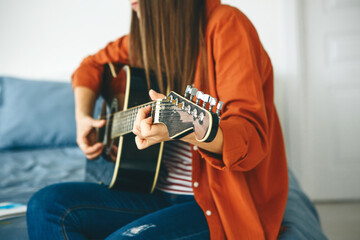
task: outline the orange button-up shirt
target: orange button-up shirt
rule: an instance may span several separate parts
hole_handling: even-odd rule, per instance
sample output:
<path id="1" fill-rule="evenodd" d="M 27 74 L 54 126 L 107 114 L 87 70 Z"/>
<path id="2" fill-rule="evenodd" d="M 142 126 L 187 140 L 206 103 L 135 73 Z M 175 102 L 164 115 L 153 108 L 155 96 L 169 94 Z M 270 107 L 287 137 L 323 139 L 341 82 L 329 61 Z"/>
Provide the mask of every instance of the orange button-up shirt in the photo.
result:
<path id="1" fill-rule="evenodd" d="M 288 185 L 287 168 L 284 143 L 280 125 L 273 99 L 273 71 L 271 62 L 259 39 L 256 30 L 246 16 L 236 8 L 220 4 L 220 0 L 207 0 L 207 15 L 206 46 L 208 65 L 209 89 L 200 89 L 224 102 L 220 125 L 224 138 L 222 155 L 213 154 L 196 148 L 192 150 L 193 159 L 193 170 L 192 177 L 195 199 L 204 212 L 208 223 L 212 239 L 277 239 L 287 199 Z M 102 66 L 108 62 L 118 62 L 129 65 L 129 36 L 125 36 L 111 43 L 94 55 L 85 58 L 73 75 L 73 86 L 85 86 L 98 93 L 102 74 Z M 198 70 L 194 80 L 195 87 L 199 87 L 201 79 Z"/>

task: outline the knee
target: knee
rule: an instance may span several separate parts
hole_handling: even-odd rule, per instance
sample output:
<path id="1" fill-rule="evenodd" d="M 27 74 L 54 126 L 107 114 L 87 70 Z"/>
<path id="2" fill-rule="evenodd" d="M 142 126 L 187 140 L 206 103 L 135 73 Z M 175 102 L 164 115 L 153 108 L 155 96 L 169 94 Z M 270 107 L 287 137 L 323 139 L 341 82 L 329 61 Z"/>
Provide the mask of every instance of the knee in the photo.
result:
<path id="1" fill-rule="evenodd" d="M 61 186 L 57 185 L 51 185 L 40 190 L 34 194 L 28 202 L 26 218 L 27 218 L 27 224 L 28 234 L 30 239 L 40 239 L 44 237 L 45 231 L 51 230 L 51 224 L 56 223 L 60 217 L 62 213 L 59 208 L 53 206 L 60 206 L 56 204 L 57 201 L 61 201 Z"/>
<path id="2" fill-rule="evenodd" d="M 72 197 L 75 193 L 79 191 L 80 184 L 75 183 L 62 183 L 48 186 L 40 190 L 34 194 L 31 198 L 28 203 L 27 212 L 27 222 L 28 232 L 30 239 L 44 239 L 46 234 L 54 235 L 58 236 L 62 236 L 61 220 L 66 212 L 66 210 L 72 207 Z"/>
<path id="3" fill-rule="evenodd" d="M 31 198 L 28 203 L 27 210 L 27 216 L 28 220 L 32 218 L 39 219 L 46 219 L 47 214 L 61 214 L 61 210 L 66 204 L 66 199 L 64 195 L 64 191 L 67 187 L 66 184 L 54 184 L 56 185 L 51 185 L 44 188 L 35 193 Z"/>

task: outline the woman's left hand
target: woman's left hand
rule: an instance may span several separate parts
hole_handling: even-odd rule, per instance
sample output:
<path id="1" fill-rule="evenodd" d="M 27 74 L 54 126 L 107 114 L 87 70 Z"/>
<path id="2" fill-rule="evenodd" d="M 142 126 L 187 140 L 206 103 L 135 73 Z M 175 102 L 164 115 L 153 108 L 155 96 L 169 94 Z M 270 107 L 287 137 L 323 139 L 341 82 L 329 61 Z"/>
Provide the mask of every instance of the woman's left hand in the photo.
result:
<path id="1" fill-rule="evenodd" d="M 136 119 L 134 123 L 133 132 L 136 135 L 135 140 L 138 149 L 144 149 L 150 146 L 161 142 L 170 140 L 167 127 L 163 124 L 153 124 L 153 117 L 149 116 L 151 109 L 150 105 L 139 110 L 137 114 Z M 155 90 L 150 90 L 149 95 L 152 100 L 163 99 L 165 96 L 154 91 Z"/>

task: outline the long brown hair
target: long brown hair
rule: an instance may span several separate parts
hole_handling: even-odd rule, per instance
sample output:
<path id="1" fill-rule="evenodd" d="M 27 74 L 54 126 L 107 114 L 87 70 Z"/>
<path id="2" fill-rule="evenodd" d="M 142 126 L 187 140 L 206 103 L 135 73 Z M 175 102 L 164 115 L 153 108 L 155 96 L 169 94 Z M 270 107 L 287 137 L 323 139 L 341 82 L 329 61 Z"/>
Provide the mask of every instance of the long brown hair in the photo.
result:
<path id="1" fill-rule="evenodd" d="M 169 90 L 174 90 L 182 94 L 186 86 L 193 83 L 197 66 L 198 59 L 200 56 L 201 77 L 206 78 L 207 69 L 205 45 L 206 11 L 206 0 L 139 0 L 139 7 L 140 20 L 133 10 L 130 34 L 130 60 L 132 65 L 142 67 L 146 70 L 148 85 L 149 87 L 149 74 L 151 70 L 156 74 L 160 91 L 165 94 Z M 166 77 L 166 82 L 163 78 L 164 73 Z"/>

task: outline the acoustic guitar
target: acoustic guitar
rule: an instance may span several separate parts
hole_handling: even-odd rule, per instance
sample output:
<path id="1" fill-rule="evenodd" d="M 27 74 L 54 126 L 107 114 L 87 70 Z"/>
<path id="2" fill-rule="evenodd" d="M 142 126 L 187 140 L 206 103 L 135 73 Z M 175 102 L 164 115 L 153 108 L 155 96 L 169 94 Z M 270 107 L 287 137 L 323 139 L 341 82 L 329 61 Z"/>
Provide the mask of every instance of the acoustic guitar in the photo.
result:
<path id="1" fill-rule="evenodd" d="M 102 141 L 105 146 L 102 156 L 95 160 L 89 160 L 87 164 L 87 170 L 95 174 L 98 181 L 112 189 L 148 193 L 152 193 L 155 188 L 159 173 L 164 143 L 160 143 L 141 150 L 136 147 L 135 136 L 132 132 L 133 126 L 138 110 L 147 106 L 151 106 L 151 114 L 153 118 L 153 124 L 163 124 L 167 127 L 170 139 L 179 139 L 188 134 L 194 132 L 198 141 L 211 142 L 216 136 L 220 119 L 219 115 L 222 107 L 221 101 L 216 105 L 217 100 L 188 85 L 184 97 L 172 91 L 163 100 L 151 101 L 148 94 L 148 88 L 144 70 L 135 68 L 108 63 L 104 69 L 103 86 L 101 92 L 104 101 L 100 118 L 106 119 L 106 126 L 101 129 L 97 129 L 98 141 Z M 155 74 L 150 74 L 150 87 L 158 92 Z M 117 83 L 123 83 L 125 78 L 125 86 Z"/>

